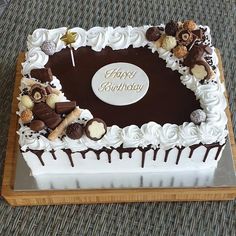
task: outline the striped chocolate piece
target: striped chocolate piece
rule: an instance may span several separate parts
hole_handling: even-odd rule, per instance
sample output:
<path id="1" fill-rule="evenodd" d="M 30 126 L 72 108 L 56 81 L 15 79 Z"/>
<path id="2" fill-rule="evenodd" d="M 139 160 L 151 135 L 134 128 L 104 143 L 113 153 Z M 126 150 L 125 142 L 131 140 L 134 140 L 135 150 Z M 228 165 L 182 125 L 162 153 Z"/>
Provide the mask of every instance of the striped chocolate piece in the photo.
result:
<path id="1" fill-rule="evenodd" d="M 62 120 L 60 116 L 61 115 L 59 115 L 45 103 L 41 102 L 42 103 L 37 103 L 35 104 L 33 109 L 33 113 L 37 118 L 41 120 L 51 129 L 52 129 L 56 128 L 61 121 Z"/>

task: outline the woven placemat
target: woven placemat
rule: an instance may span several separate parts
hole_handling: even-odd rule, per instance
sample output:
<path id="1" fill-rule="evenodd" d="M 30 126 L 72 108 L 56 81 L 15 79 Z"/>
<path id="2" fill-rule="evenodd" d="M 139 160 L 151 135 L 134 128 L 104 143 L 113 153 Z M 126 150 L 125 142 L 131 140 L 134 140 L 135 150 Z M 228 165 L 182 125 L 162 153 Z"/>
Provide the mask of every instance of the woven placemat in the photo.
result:
<path id="1" fill-rule="evenodd" d="M 6 141 L 12 96 L 16 58 L 19 52 L 26 49 L 26 36 L 39 27 L 53 28 L 61 26 L 79 26 L 87 29 L 95 25 L 104 26 L 122 26 L 129 25 L 138 26 L 146 24 L 157 24 L 163 22 L 167 22 L 171 19 L 194 19 L 199 23 L 208 25 L 212 28 L 213 43 L 221 50 L 224 64 L 227 90 L 229 94 L 230 107 L 233 114 L 233 126 L 236 131 L 236 109 L 235 42 L 235 31 L 236 9 L 235 1 L 223 1 L 219 0 L 211 1 L 175 1 L 167 0 L 157 1 L 141 0 L 137 1 L 129 0 L 112 0 L 108 1 L 88 0 L 73 1 L 67 0 L 30 0 L 12 0 L 0 19 L 0 128 L 0 136 L 1 174 L 5 155 Z M 214 235 L 236 235 L 236 221 L 235 201 L 223 202 L 153 203 L 117 204 L 100 205 L 21 207 L 12 208 L 5 203 L 3 199 L 0 199 L 0 235 L 107 235 Z"/>

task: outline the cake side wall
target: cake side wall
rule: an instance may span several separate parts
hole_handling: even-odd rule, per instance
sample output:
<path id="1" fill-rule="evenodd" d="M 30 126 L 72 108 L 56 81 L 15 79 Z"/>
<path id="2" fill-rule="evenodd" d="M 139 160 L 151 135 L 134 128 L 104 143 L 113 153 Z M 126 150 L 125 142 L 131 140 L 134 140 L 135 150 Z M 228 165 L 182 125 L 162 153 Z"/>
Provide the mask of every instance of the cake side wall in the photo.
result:
<path id="1" fill-rule="evenodd" d="M 221 156 L 224 146 L 217 145 L 210 148 L 207 148 L 203 146 L 198 146 L 191 154 L 191 148 L 187 147 L 182 149 L 180 154 L 179 148 L 174 148 L 167 151 L 160 149 L 156 152 L 155 150 L 151 149 L 143 151 L 138 149 L 133 149 L 131 152 L 124 149 L 122 153 L 114 149 L 107 152 L 103 151 L 99 153 L 91 150 L 86 153 L 87 154 L 78 152 L 72 153 L 67 150 L 58 150 L 54 153 L 42 151 L 40 156 L 38 153 L 34 153 L 30 151 L 22 153 L 25 160 L 30 168 L 33 175 L 49 174 L 63 174 L 102 173 L 124 173 L 139 172 L 137 173 L 150 172 L 175 171 L 182 170 L 197 170 L 211 168 L 215 168 Z"/>

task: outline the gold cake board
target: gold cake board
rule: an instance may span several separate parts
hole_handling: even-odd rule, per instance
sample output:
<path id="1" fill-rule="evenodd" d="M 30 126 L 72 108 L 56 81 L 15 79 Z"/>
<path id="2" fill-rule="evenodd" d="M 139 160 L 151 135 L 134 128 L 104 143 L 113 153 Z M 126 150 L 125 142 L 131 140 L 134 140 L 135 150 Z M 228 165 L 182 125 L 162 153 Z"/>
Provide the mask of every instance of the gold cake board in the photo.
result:
<path id="1" fill-rule="evenodd" d="M 18 118 L 16 114 L 18 107 L 18 102 L 16 98 L 19 94 L 19 89 L 20 81 L 22 77 L 21 72 L 21 64 L 24 60 L 26 54 L 20 53 L 17 62 L 15 84 L 14 89 L 10 123 L 4 170 L 2 188 L 2 195 L 9 204 L 13 206 L 38 205 L 78 204 L 112 203 L 133 202 L 142 202 L 165 201 L 207 201 L 230 200 L 236 198 L 236 187 L 214 187 L 180 188 L 147 188 L 113 189 L 75 190 L 25 191 L 14 191 L 13 187 L 14 183 L 16 166 L 16 160 L 15 156 L 18 145 L 18 138 L 16 132 L 18 125 Z M 229 108 L 228 106 L 226 110 L 228 121 L 228 125 L 231 147 L 233 154 L 235 168 L 236 166 L 236 147 Z M 222 81 L 224 81 L 222 63 L 219 50 L 217 50 Z"/>

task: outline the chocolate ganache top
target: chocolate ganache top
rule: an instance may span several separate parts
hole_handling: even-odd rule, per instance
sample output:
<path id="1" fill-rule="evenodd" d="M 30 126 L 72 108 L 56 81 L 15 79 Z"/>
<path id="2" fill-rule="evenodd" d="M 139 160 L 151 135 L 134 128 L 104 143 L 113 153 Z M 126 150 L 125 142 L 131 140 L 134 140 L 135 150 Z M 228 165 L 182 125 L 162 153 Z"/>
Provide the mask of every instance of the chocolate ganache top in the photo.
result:
<path id="1" fill-rule="evenodd" d="M 134 124 L 140 126 L 151 121 L 154 121 L 162 125 L 166 123 L 171 123 L 180 125 L 184 122 L 190 122 L 190 113 L 200 107 L 199 101 L 197 101 L 193 92 L 185 87 L 181 82 L 179 73 L 166 67 L 166 62 L 159 57 L 157 52 L 153 53 L 147 47 L 133 48 L 131 45 L 128 49 L 112 50 L 109 46 L 99 52 L 92 50 L 91 47 L 85 46 L 73 51 L 75 62 L 75 68 L 71 62 L 71 57 L 70 50 L 67 48 L 49 57 L 49 61 L 45 67 L 50 67 L 53 73 L 60 81 L 62 86 L 62 90 L 67 98 L 76 101 L 79 107 L 89 109 L 94 117 L 99 117 L 103 119 L 108 126 L 115 125 L 122 127 Z M 116 62 L 124 62 L 133 64 L 141 68 L 147 75 L 149 79 L 149 88 L 145 96 L 137 102 L 130 105 L 122 106 L 116 106 L 108 104 L 100 100 L 94 93 L 91 86 L 91 81 L 95 73 L 102 67 L 108 64 Z"/>

